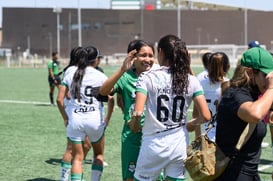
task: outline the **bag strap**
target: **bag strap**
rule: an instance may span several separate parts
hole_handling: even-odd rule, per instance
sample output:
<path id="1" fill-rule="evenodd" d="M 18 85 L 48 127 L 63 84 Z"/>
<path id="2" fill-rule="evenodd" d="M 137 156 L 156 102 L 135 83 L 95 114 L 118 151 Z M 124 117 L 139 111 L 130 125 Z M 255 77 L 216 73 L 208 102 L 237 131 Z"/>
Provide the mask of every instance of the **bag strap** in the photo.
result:
<path id="1" fill-rule="evenodd" d="M 207 134 L 208 133 L 210 129 L 214 127 L 214 123 L 216 122 L 216 117 L 217 113 L 213 115 L 212 114 L 211 120 L 210 120 L 208 125 L 206 129 L 205 130 L 205 134 Z"/>
<path id="2" fill-rule="evenodd" d="M 235 147 L 238 151 L 242 148 L 243 145 L 247 142 L 254 131 L 256 126 L 256 124 L 254 123 L 248 123 L 247 125 L 240 136 L 240 137 Z M 213 127 L 215 122 L 216 122 L 216 117 L 217 113 L 213 115 L 209 124 L 205 132 L 206 136 L 207 134 L 212 127 Z"/>
<path id="3" fill-rule="evenodd" d="M 239 151 L 246 142 L 247 142 L 254 131 L 256 126 L 256 124 L 252 123 L 248 123 L 244 130 L 243 131 L 236 145 L 236 149 Z"/>

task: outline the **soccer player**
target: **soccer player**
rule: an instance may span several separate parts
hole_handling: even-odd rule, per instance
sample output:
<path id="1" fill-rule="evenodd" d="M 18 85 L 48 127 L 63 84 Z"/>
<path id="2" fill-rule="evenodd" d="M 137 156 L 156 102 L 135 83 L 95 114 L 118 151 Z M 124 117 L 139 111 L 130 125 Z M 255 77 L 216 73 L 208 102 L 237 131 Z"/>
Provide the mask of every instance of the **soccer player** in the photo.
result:
<path id="1" fill-rule="evenodd" d="M 165 181 L 178 180 L 185 180 L 185 175 L 184 160 L 187 156 L 186 152 L 186 148 L 188 140 L 188 134 L 186 126 L 187 122 L 187 111 L 193 99 L 201 116 L 192 121 L 192 124 L 208 121 L 211 117 L 204 95 L 202 87 L 195 76 L 190 75 L 190 57 L 187 50 L 185 42 L 174 35 L 166 35 L 159 40 L 158 45 L 158 61 L 161 66 L 159 69 L 146 72 L 140 75 L 136 87 L 136 101 L 132 115 L 132 119 L 129 123 L 132 130 L 137 132 L 140 131 L 140 117 L 144 114 L 146 101 L 146 108 L 145 119 L 142 131 L 143 135 L 141 148 L 137 162 L 135 174 L 134 173 L 135 180 L 144 181 L 155 181 L 163 168 L 164 169 Z"/>
<path id="2" fill-rule="evenodd" d="M 201 78 L 200 82 L 203 88 L 205 97 L 212 115 L 216 114 L 217 107 L 220 100 L 221 94 L 221 84 L 229 80 L 226 76 L 229 70 L 230 66 L 230 64 L 228 56 L 223 52 L 215 52 L 210 55 L 208 67 L 208 75 L 202 79 Z M 216 123 L 214 123 L 214 127 L 209 130 L 208 134 L 207 134 L 210 139 L 210 140 L 215 141 Z M 206 123 L 201 125 L 202 129 L 201 128 L 203 134 L 208 127 L 208 123 Z M 195 112 L 197 111 L 192 111 Z M 197 116 L 199 115 L 194 115 Z"/>
<path id="3" fill-rule="evenodd" d="M 87 135 L 92 145 L 94 153 L 94 158 L 92 166 L 92 181 L 99 181 L 103 170 L 104 148 L 104 132 L 106 124 L 101 118 L 100 109 L 100 101 L 105 101 L 108 99 L 99 95 L 97 90 L 103 83 L 107 79 L 106 75 L 95 69 L 96 61 L 98 54 L 96 47 L 89 46 L 81 51 L 79 55 L 79 60 L 77 68 L 69 71 L 69 73 L 63 78 L 63 83 L 66 87 L 65 92 L 69 91 L 71 95 L 71 104 L 66 109 L 66 111 L 62 108 L 64 120 L 69 120 L 67 127 L 67 136 L 72 144 L 72 153 L 73 159 L 71 171 L 71 181 L 80 181 L 82 178 L 82 165 L 84 158 L 84 140 Z M 59 96 L 65 98 L 65 93 Z"/>
<path id="4" fill-rule="evenodd" d="M 51 105 L 55 105 L 54 100 L 54 91 L 55 85 L 58 89 L 58 87 L 61 82 L 61 80 L 58 74 L 59 74 L 59 66 L 60 62 L 58 60 L 59 56 L 57 52 L 53 52 L 52 55 L 52 61 L 51 59 L 48 63 L 48 79 L 50 90 L 49 94 L 50 100 Z"/>
<path id="5" fill-rule="evenodd" d="M 204 69 L 205 70 L 201 72 L 196 76 L 199 81 L 200 81 L 208 77 L 208 70 L 209 64 L 209 60 L 211 53 L 212 52 L 207 52 L 203 54 L 202 57 L 202 62 Z"/>
<path id="6" fill-rule="evenodd" d="M 136 40 L 129 43 L 127 50 L 128 54 L 121 68 L 114 74 L 104 83 L 100 89 L 100 93 L 103 95 L 118 93 L 122 97 L 124 117 L 123 116 L 124 122 L 122 133 L 121 155 L 122 167 L 122 179 L 125 181 L 133 181 L 134 177 L 133 177 L 140 148 L 142 132 L 133 133 L 127 123 L 131 119 L 131 115 L 135 102 L 135 94 L 136 84 L 138 77 L 142 72 L 147 71 L 151 69 L 154 63 L 154 50 L 153 46 L 149 43 L 145 41 L 141 40 Z M 142 124 L 144 120 L 143 117 L 141 123 Z"/>

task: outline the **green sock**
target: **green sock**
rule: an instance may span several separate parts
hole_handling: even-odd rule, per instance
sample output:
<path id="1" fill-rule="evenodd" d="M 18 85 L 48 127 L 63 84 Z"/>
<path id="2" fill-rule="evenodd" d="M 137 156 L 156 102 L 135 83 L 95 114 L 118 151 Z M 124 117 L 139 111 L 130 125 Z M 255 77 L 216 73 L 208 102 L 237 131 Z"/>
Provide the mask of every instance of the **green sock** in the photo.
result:
<path id="1" fill-rule="evenodd" d="M 164 181 L 164 172 L 162 171 L 158 177 L 157 180 L 160 181 Z"/>
<path id="2" fill-rule="evenodd" d="M 71 181 L 81 181 L 82 179 L 82 174 L 71 174 Z"/>

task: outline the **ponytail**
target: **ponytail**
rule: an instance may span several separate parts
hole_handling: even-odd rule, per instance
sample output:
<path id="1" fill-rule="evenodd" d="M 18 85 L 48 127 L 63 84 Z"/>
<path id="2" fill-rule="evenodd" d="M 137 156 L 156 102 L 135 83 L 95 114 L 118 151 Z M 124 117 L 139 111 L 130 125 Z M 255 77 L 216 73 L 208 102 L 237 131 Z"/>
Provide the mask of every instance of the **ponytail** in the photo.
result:
<path id="1" fill-rule="evenodd" d="M 87 53 L 83 48 L 79 53 L 79 57 L 78 68 L 75 73 L 73 77 L 73 80 L 71 86 L 71 92 L 74 97 L 74 99 L 77 99 L 79 103 L 81 98 L 80 94 L 80 90 L 84 74 L 85 74 L 85 70 L 87 66 Z"/>

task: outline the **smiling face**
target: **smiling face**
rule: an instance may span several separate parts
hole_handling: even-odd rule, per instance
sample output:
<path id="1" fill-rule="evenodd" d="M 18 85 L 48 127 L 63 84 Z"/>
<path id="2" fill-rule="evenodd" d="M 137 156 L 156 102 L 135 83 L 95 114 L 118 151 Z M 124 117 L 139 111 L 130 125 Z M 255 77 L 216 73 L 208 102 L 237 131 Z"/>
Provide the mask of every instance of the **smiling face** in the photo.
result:
<path id="1" fill-rule="evenodd" d="M 134 63 L 136 69 L 136 73 L 139 75 L 141 73 L 145 71 L 150 70 L 154 62 L 154 54 L 152 48 L 148 46 L 143 46 L 136 55 L 137 59 Z"/>

